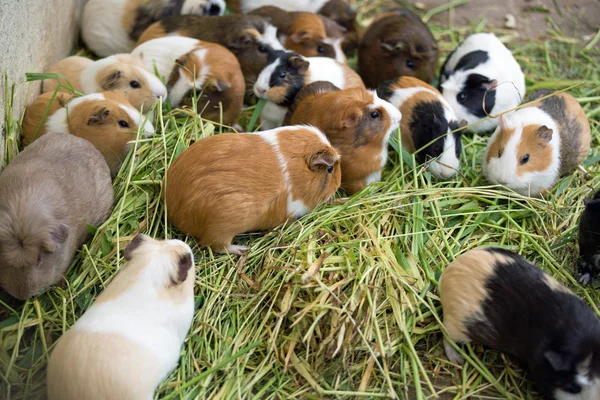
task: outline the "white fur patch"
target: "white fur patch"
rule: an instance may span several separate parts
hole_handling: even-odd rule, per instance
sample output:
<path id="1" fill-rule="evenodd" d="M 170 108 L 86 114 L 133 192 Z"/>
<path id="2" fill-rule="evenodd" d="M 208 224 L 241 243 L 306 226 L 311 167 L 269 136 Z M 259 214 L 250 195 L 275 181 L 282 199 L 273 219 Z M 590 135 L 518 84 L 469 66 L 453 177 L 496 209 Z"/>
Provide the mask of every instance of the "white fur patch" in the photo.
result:
<path id="1" fill-rule="evenodd" d="M 265 44 L 271 46 L 275 50 L 284 50 L 284 48 L 280 42 L 277 37 L 277 28 L 271 24 L 267 24 L 264 32 L 262 36 L 259 40 L 260 43 Z"/>
<path id="2" fill-rule="evenodd" d="M 276 0 L 276 2 L 273 0 L 247 0 L 241 2 L 242 12 L 245 13 L 262 6 L 271 5 L 275 5 L 278 7 L 287 11 L 302 11 L 316 13 L 330 0 L 308 0 L 310 1 L 302 0 Z"/>
<path id="3" fill-rule="evenodd" d="M 267 101 L 262 111 L 260 116 L 261 124 L 261 129 L 262 131 L 274 129 L 282 126 L 288 109 L 285 107 L 280 106 L 270 101 Z"/>
<path id="4" fill-rule="evenodd" d="M 269 83 L 271 78 L 276 68 L 280 65 L 280 59 L 278 58 L 272 63 L 266 66 L 260 73 L 254 85 L 254 92 L 257 97 L 262 98 L 266 98 L 265 93 L 271 88 Z M 265 91 L 264 93 L 260 94 L 259 90 Z"/>
<path id="5" fill-rule="evenodd" d="M 381 179 L 381 177 L 382 171 L 380 170 L 369 175 L 366 180 L 366 185 L 368 185 L 375 182 L 379 182 Z"/>
<path id="6" fill-rule="evenodd" d="M 330 82 L 341 89 L 347 89 L 344 74 L 344 65 L 331 58 L 325 57 L 311 57 L 306 58 L 309 62 L 309 67 L 308 74 L 309 78 L 305 83 L 305 85 L 318 81 L 325 81 Z"/>
<path id="7" fill-rule="evenodd" d="M 138 128 L 142 127 L 143 136 L 147 138 L 151 137 L 155 134 L 155 130 L 151 122 L 146 118 L 144 119 L 140 113 L 135 109 L 122 104 L 118 107 L 127 112 L 130 117 L 136 124 Z"/>
<path id="8" fill-rule="evenodd" d="M 192 38 L 180 36 L 166 36 L 148 41 L 136 47 L 132 52 L 133 55 L 143 56 L 143 63 L 148 71 L 153 72 L 157 70 L 160 78 L 165 82 L 168 80 L 175 64 L 175 61 L 196 48 L 200 42 L 199 40 Z"/>
<path id="9" fill-rule="evenodd" d="M 338 38 L 334 39 L 330 38 L 325 39 L 324 42 L 331 45 L 334 49 L 335 53 L 335 60 L 343 64 L 346 64 L 347 60 L 347 59 L 344 52 L 342 48 L 342 43 L 344 39 L 343 36 L 342 38 Z"/>
<path id="10" fill-rule="evenodd" d="M 205 62 L 206 56 L 208 52 L 208 49 L 202 48 L 194 52 L 200 64 L 195 66 L 197 70 L 189 72 L 195 75 L 195 80 L 192 82 L 182 69 L 179 70 L 179 78 L 170 90 L 170 99 L 172 107 L 178 107 L 186 93 L 191 89 L 195 87 L 198 94 L 203 90 L 210 68 Z"/>
<path id="11" fill-rule="evenodd" d="M 139 67 L 135 67 L 138 72 L 146 79 L 147 84 L 153 95 L 157 100 L 161 97 L 165 100 L 167 96 L 167 90 L 165 86 L 160 79 L 153 74 L 146 70 Z"/>
<path id="12" fill-rule="evenodd" d="M 382 145 L 382 149 L 379 157 L 381 164 L 382 169 L 387 161 L 388 149 L 388 145 L 391 134 L 398 129 L 399 125 L 401 121 L 402 117 L 401 113 L 398 108 L 391 104 L 391 103 L 379 98 L 375 91 L 370 91 L 373 97 L 373 103 L 367 107 L 373 109 L 380 108 L 384 109 L 390 117 L 390 127 L 386 133 Z"/>
<path id="13" fill-rule="evenodd" d="M 135 46 L 135 42 L 129 38 L 128 32 L 121 24 L 124 8 L 127 2 L 119 0 L 89 0 L 84 6 L 81 23 L 81 31 L 83 39 L 90 49 L 100 57 L 110 56 L 112 54 L 125 53 L 131 51 Z"/>
<path id="14" fill-rule="evenodd" d="M 554 396 L 556 400 L 597 400 L 600 396 L 600 382 L 597 378 L 591 381 L 587 378 L 583 376 L 579 375 L 576 378 L 577 382 L 582 386 L 581 392 L 577 394 L 571 394 L 558 389 L 554 391 Z"/>

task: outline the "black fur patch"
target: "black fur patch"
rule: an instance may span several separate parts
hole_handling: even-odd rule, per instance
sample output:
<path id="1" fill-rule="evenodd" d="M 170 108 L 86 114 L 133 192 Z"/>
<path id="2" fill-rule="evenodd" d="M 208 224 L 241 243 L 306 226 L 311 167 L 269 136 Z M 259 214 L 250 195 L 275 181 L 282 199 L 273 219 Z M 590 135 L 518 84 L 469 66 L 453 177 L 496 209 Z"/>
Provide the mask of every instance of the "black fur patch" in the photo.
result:
<path id="1" fill-rule="evenodd" d="M 394 91 L 395 90 L 391 89 L 392 85 L 399 79 L 398 78 L 394 79 L 386 80 L 379 85 L 377 89 L 377 93 L 378 97 L 387 101 L 389 101 L 389 99 L 393 95 Z"/>
<path id="2" fill-rule="evenodd" d="M 489 85 L 492 81 L 485 76 L 478 74 L 469 74 L 462 91 L 458 93 L 457 98 L 458 103 L 465 107 L 472 114 L 480 118 L 484 118 L 489 114 L 491 114 L 495 104 L 496 90 L 490 90 L 486 92 L 485 84 Z M 485 111 L 482 106 L 484 97 L 485 97 Z M 460 96 L 465 95 L 464 99 Z"/>
<path id="3" fill-rule="evenodd" d="M 472 52 L 465 54 L 458 62 L 454 69 L 455 71 L 462 70 L 468 70 L 476 68 L 477 66 L 486 62 L 489 60 L 488 52 L 480 50 L 477 50 Z"/>
<path id="4" fill-rule="evenodd" d="M 268 65 L 270 65 L 278 59 L 279 60 L 279 64 L 273 72 L 269 80 L 269 86 L 270 88 L 286 85 L 288 86 L 284 101 L 278 105 L 287 107 L 291 105 L 299 91 L 301 90 L 304 85 L 305 77 L 305 72 L 299 70 L 290 64 L 290 59 L 293 57 L 300 57 L 300 55 L 294 52 L 278 50 L 270 52 L 269 57 Z M 279 77 L 283 72 L 286 74 L 284 78 Z"/>
<path id="5" fill-rule="evenodd" d="M 147 6 L 142 6 L 136 9 L 134 24 L 129 34 L 130 40 L 137 41 L 145 30 L 152 24 L 166 17 L 180 14 L 183 4 L 185 0 L 170 0 L 168 5 L 164 8 Z"/>
<path id="6" fill-rule="evenodd" d="M 418 161 L 423 163 L 430 159 L 438 158 L 444 152 L 444 145 L 449 126 L 456 126 L 451 130 L 458 129 L 458 124 L 455 120 L 450 123 L 445 118 L 443 106 L 439 101 L 419 102 L 413 109 L 410 118 L 409 125 L 414 145 L 416 150 L 423 149 L 415 154 Z M 460 131 L 453 133 L 456 143 L 456 152 L 458 158 L 462 148 Z"/>
<path id="7" fill-rule="evenodd" d="M 581 218 L 579 226 L 579 244 L 581 268 L 580 269 L 580 281 L 586 273 L 588 276 L 585 282 L 586 284 L 596 275 L 600 272 L 600 191 L 598 191 L 592 200 L 586 201 L 586 206 Z"/>

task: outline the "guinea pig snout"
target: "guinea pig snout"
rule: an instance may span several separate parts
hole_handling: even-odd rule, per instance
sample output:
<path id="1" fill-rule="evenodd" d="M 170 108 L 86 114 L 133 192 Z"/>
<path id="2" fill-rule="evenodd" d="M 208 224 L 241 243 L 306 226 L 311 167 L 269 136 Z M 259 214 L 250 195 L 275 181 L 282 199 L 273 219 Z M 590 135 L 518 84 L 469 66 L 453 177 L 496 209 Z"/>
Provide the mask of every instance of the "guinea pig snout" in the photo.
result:
<path id="1" fill-rule="evenodd" d="M 221 0 L 210 0 L 204 9 L 204 15 L 214 16 L 218 16 L 222 14 L 223 10 L 223 8 L 221 5 Z"/>
<path id="2" fill-rule="evenodd" d="M 256 96 L 260 98 L 264 98 L 267 91 L 267 89 L 258 85 L 258 83 L 254 85 L 254 92 Z"/>

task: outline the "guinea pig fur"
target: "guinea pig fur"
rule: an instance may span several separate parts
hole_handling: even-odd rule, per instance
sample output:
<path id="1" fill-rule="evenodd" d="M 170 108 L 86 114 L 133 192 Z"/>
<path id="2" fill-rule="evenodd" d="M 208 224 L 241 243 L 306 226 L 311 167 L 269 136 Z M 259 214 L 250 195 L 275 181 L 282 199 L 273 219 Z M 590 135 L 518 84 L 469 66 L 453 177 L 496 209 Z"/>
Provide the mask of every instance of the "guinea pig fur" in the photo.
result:
<path id="1" fill-rule="evenodd" d="M 145 400 L 154 398 L 154 393 L 159 384 L 175 369 L 179 359 L 182 345 L 192 323 L 194 312 L 194 261 L 192 253 L 188 245 L 178 240 L 159 241 L 139 234 L 130 243 L 125 250 L 126 263 L 91 306 L 72 327 L 59 340 L 51 354 L 48 366 L 48 400 L 76 400 L 83 399 L 96 400 L 119 399 Z"/>
<path id="2" fill-rule="evenodd" d="M 276 6 L 287 11 L 299 11 L 316 13 L 330 1 L 333 0 L 229 0 L 228 5 L 236 12 L 248 13 L 252 10 L 265 6 Z"/>
<path id="3" fill-rule="evenodd" d="M 226 7 L 224 0 L 88 0 L 84 8 L 82 18 L 82 37 L 87 46 L 96 54 L 101 57 L 106 57 L 114 54 L 131 52 L 140 36 L 147 27 L 165 17 L 180 15 L 222 15 Z"/>
<path id="4" fill-rule="evenodd" d="M 366 30 L 360 42 L 358 53 L 358 71 L 366 86 L 375 89 L 384 81 L 402 76 L 413 76 L 428 83 L 432 82 L 438 66 L 438 49 L 435 39 L 425 24 L 413 13 L 405 9 L 400 9 L 374 21 Z"/>
<path id="5" fill-rule="evenodd" d="M 567 93 L 557 93 L 540 101 L 542 97 L 550 95 L 551 91 L 543 90 L 535 93 L 528 99 L 530 103 L 525 107 L 500 117 L 500 125 L 489 140 L 482 163 L 483 174 L 490 183 L 503 185 L 523 195 L 538 196 L 551 189 L 559 178 L 572 172 L 580 163 L 586 159 L 590 149 L 590 126 L 583 110 L 575 98 Z"/>
<path id="6" fill-rule="evenodd" d="M 290 120 L 291 124 L 305 124 L 313 126 L 324 132 L 333 147 L 340 153 L 341 159 L 342 189 L 351 194 L 358 192 L 371 183 L 381 180 L 381 172 L 387 161 L 387 153 L 389 138 L 392 132 L 398 128 L 401 118 L 401 112 L 389 103 L 377 97 L 376 93 L 360 87 L 342 90 L 336 88 L 328 82 L 315 82 L 303 88 L 296 98 L 296 104 Z"/>
<path id="7" fill-rule="evenodd" d="M 597 400 L 600 393 L 600 324 L 593 310 L 573 293 L 534 265 L 513 252 L 496 248 L 480 248 L 468 252 L 458 258 L 445 269 L 440 280 L 440 295 L 443 311 L 443 322 L 450 339 L 462 343 L 477 342 L 496 350 L 512 355 L 526 368 L 529 376 L 546 399 L 567 400 Z M 464 361 L 458 352 L 445 340 L 446 354 L 450 361 L 460 363 Z"/>
<path id="8" fill-rule="evenodd" d="M 89 234 L 88 225 L 98 227 L 109 217 L 113 203 L 113 189 L 109 170 L 101 154 L 87 141 L 69 134 L 49 133 L 19 153 L 0 175 L 0 287 L 16 298 L 24 300 L 42 293 L 51 286 L 61 282 L 63 274 L 67 272 L 76 251 L 85 243 Z"/>
<path id="9" fill-rule="evenodd" d="M 245 91 L 245 81 L 238 60 L 229 50 L 218 44 L 200 41 L 192 38 L 180 36 L 170 36 L 151 40 L 142 44 L 135 49 L 132 54 L 143 54 L 146 67 L 151 69 L 155 66 L 159 75 L 167 81 L 170 102 L 173 107 L 194 107 L 194 96 L 197 96 L 196 110 L 203 118 L 213 121 L 221 121 L 227 125 L 237 124 L 242 110 Z"/>
<path id="10" fill-rule="evenodd" d="M 474 132 L 483 132 L 495 129 L 498 125 L 498 118 L 484 119 L 489 115 L 496 115 L 517 107 L 521 103 L 525 93 L 525 84 L 524 75 L 519 65 L 510 52 L 493 33 L 478 33 L 470 36 L 455 49 L 446 60 L 441 72 L 439 89 L 459 118 L 467 120 L 469 124 L 475 124 L 467 128 Z"/>
<path id="11" fill-rule="evenodd" d="M 162 96 L 163 100 L 167 97 L 167 90 L 164 84 L 154 75 L 147 70 L 139 55 L 121 54 L 94 61 L 82 57 L 74 56 L 63 59 L 53 66 L 48 72 L 60 74 L 65 77 L 67 82 L 63 79 L 52 79 L 43 81 L 43 92 L 54 92 L 60 84 L 64 87 L 59 90 L 66 91 L 65 87 L 72 85 L 73 89 L 84 94 L 91 94 L 105 91 L 118 90 L 126 94 L 130 103 L 137 109 L 148 113 Z"/>
<path id="12" fill-rule="evenodd" d="M 427 163 L 427 168 L 435 177 L 443 179 L 451 177 L 458 171 L 462 146 L 462 128 L 468 124 L 465 120 L 459 121 L 450 106 L 439 92 L 435 88 L 416 78 L 406 76 L 393 80 L 384 82 L 379 89 L 379 95 L 399 109 L 403 116 L 401 124 L 402 145 L 410 153 L 416 153 L 417 160 L 421 163 Z"/>
<path id="13" fill-rule="evenodd" d="M 52 93 L 46 93 L 32 103 L 27 109 L 24 117 L 22 142 L 25 147 L 35 140 L 49 132 L 69 133 L 87 140 L 95 146 L 104 157 L 113 175 L 117 173 L 141 127 L 142 135 L 147 138 L 154 134 L 154 128 L 128 101 L 124 94 L 120 92 L 103 92 L 74 98 L 53 113 L 48 114 L 44 122 L 43 116 Z"/>
<path id="14" fill-rule="evenodd" d="M 578 279 L 581 284 L 588 284 L 597 275 L 600 269 L 600 191 L 598 191 L 591 200 L 584 200 L 585 209 L 581 218 L 579 226 L 580 274 Z"/>
<path id="15" fill-rule="evenodd" d="M 248 248 L 230 243 L 235 235 L 246 232 L 267 230 L 305 215 L 335 194 L 340 185 L 341 176 L 338 153 L 334 150 L 323 133 L 314 127 L 290 126 L 260 133 L 238 134 L 222 134 L 201 139 L 179 155 L 167 172 L 165 201 L 169 221 L 188 235 L 195 237 L 201 246 L 210 246 L 214 251 L 240 254 Z"/>

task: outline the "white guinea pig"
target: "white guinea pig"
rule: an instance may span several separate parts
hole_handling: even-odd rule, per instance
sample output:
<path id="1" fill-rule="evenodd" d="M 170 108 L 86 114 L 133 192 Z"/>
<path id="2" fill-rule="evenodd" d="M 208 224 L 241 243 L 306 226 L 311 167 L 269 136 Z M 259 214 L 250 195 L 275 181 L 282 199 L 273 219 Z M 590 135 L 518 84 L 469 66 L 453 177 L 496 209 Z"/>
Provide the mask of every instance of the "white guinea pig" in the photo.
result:
<path id="1" fill-rule="evenodd" d="M 145 29 L 153 23 L 164 17 L 175 15 L 222 15 L 226 8 L 224 0 L 89 0 L 84 8 L 82 19 L 82 38 L 89 48 L 99 56 L 104 57 L 119 53 L 130 52 Z"/>
<path id="2" fill-rule="evenodd" d="M 481 132 L 493 130 L 498 126 L 498 119 L 484 119 L 489 115 L 496 115 L 516 107 L 521 103 L 525 93 L 525 82 L 524 75 L 519 65 L 510 52 L 493 33 L 478 33 L 470 36 L 463 42 L 450 54 L 442 68 L 439 89 L 459 118 L 465 120 L 470 124 L 483 121 L 467 128 L 474 132 Z M 483 107 L 485 97 L 485 110 Z"/>
<path id="3" fill-rule="evenodd" d="M 192 322 L 194 311 L 194 258 L 188 245 L 178 240 L 160 241 L 138 234 L 125 249 L 126 264 L 84 314 L 58 342 L 51 355 L 48 366 L 48 400 L 106 400 L 113 399 L 146 400 L 153 398 L 155 390 L 177 365 L 182 345 Z"/>

